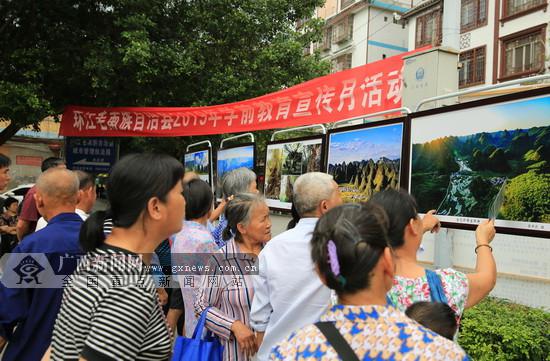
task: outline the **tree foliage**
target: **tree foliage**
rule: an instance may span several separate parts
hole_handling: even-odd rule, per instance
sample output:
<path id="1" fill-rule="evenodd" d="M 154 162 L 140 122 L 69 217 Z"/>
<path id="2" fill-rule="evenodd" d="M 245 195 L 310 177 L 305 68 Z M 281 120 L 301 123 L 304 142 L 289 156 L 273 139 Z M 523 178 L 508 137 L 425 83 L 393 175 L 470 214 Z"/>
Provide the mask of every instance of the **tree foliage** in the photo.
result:
<path id="1" fill-rule="evenodd" d="M 223 0 L 149 0 L 61 1 L 1 0 L 0 9 L 0 118 L 10 119 L 13 129 L 36 123 L 48 115 L 61 113 L 66 104 L 97 106 L 186 106 L 211 105 L 237 101 L 261 95 L 294 85 L 326 73 L 329 65 L 320 61 L 318 55 L 303 57 L 303 47 L 320 38 L 321 22 L 311 19 L 299 30 L 295 30 L 294 22 L 312 14 L 315 7 L 324 2 L 319 0 L 245 0 L 234 2 Z M 145 141 L 147 145 L 165 147 L 173 154 L 180 150 L 179 141 L 164 139 L 153 142 Z M 135 142 L 124 142 L 130 151 L 144 144 L 142 140 Z M 0 144 L 6 140 L 5 132 L 0 135 Z"/>
<path id="2" fill-rule="evenodd" d="M 458 342 L 472 359 L 482 361 L 550 361 L 550 339 L 549 335 L 550 319 L 550 314 L 541 309 L 530 308 L 504 300 L 487 298 L 476 306 L 465 311 L 461 324 Z"/>
<path id="3" fill-rule="evenodd" d="M 521 220 L 531 222 L 550 222 L 550 204 L 548 201 L 548 194 L 550 194 L 550 174 L 540 173 L 534 170 L 528 172 L 513 178 L 507 186 L 505 192 L 505 201 L 501 213 L 504 219 L 515 220 Z"/>

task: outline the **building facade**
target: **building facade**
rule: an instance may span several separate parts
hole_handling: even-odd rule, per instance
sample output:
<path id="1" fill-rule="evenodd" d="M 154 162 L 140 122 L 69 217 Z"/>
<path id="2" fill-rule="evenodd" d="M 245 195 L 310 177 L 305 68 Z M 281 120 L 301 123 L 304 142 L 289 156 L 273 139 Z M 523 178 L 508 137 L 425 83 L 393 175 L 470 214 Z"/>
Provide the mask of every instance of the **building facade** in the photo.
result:
<path id="1" fill-rule="evenodd" d="M 8 185 L 8 189 L 12 188 L 21 184 L 34 183 L 36 179 L 41 173 L 41 164 L 43 160 L 49 157 L 62 155 L 64 142 L 63 137 L 58 135 L 60 124 L 52 119 L 45 119 L 39 123 L 39 130 L 33 130 L 32 127 L 27 127 L 20 130 L 8 141 L 0 146 L 0 152 L 10 158 L 12 162 L 10 168 L 11 180 Z M 3 130 L 10 123 L 4 120 L 0 122 L 0 130 Z"/>
<path id="2" fill-rule="evenodd" d="M 460 15 L 460 38 L 459 87 L 464 88 L 501 82 L 548 72 L 548 41 L 549 35 L 548 23 L 550 19 L 547 0 L 462 0 Z M 401 16 L 408 29 L 408 45 L 409 51 L 426 45 L 439 46 L 442 40 L 444 0 L 426 0 L 417 4 Z"/>
<path id="3" fill-rule="evenodd" d="M 397 20 L 399 16 L 409 10 L 412 1 L 352 0 L 327 0 L 323 7 L 317 9 L 315 15 L 325 20 L 323 39 L 320 43 L 314 44 L 312 50 L 319 50 L 323 59 L 331 61 L 333 73 L 355 67 L 386 58 L 407 51 L 407 44 L 408 32 L 405 25 Z"/>

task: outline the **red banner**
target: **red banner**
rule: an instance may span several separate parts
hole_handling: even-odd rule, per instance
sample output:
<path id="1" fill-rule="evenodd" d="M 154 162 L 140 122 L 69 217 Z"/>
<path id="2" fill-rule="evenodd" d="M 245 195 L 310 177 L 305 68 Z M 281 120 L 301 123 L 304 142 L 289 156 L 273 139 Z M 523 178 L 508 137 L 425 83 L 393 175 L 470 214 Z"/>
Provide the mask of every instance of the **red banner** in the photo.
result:
<path id="1" fill-rule="evenodd" d="M 397 108 L 401 107 L 403 57 L 414 52 L 412 51 L 362 66 L 322 77 L 273 93 L 245 101 L 215 106 L 166 108 L 158 107 L 115 107 L 109 108 L 69 106 L 64 111 L 60 129 L 60 135 L 81 137 L 106 136 L 182 136 L 233 133 L 325 123 L 354 118 L 381 111 Z"/>

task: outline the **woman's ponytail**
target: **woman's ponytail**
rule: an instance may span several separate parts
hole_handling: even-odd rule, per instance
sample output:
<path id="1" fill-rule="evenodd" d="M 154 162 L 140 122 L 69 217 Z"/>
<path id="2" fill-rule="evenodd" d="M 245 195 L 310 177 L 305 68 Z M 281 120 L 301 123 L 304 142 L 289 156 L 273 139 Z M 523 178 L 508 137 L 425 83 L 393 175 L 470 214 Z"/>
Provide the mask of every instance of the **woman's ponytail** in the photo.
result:
<path id="1" fill-rule="evenodd" d="M 104 223 L 107 216 L 107 211 L 96 211 L 88 217 L 82 226 L 80 231 L 79 238 L 80 244 L 83 250 L 86 252 L 92 251 L 97 248 L 105 242 Z"/>
<path id="2" fill-rule="evenodd" d="M 222 238 L 225 242 L 226 241 L 230 240 L 233 236 L 231 229 L 231 226 L 228 224 L 224 229 L 222 233 Z"/>

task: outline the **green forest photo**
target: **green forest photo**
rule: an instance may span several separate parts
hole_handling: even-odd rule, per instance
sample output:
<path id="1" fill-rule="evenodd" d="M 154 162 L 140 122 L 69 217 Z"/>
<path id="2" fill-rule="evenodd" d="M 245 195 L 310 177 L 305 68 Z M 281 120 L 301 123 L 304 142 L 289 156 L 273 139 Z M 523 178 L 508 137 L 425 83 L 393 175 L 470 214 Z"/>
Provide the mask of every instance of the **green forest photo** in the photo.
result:
<path id="1" fill-rule="evenodd" d="M 297 141 L 290 141 L 286 143 L 269 144 L 267 148 L 267 156 L 265 172 L 265 181 L 264 192 L 268 205 L 273 207 L 290 209 L 292 200 L 293 188 L 294 183 L 300 175 L 309 172 L 321 171 L 322 138 L 313 140 Z"/>
<path id="2" fill-rule="evenodd" d="M 435 208 L 440 215 L 480 218 L 490 217 L 492 207 L 498 208 L 494 214 L 500 220 L 543 223 L 550 223 L 550 96 L 469 109 L 413 119 L 411 133 L 411 192 L 417 200 L 421 213 Z M 499 191 L 503 196 L 503 202 L 496 201 Z"/>

